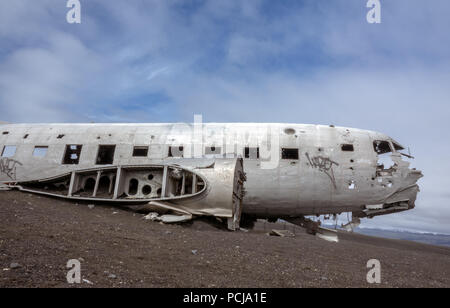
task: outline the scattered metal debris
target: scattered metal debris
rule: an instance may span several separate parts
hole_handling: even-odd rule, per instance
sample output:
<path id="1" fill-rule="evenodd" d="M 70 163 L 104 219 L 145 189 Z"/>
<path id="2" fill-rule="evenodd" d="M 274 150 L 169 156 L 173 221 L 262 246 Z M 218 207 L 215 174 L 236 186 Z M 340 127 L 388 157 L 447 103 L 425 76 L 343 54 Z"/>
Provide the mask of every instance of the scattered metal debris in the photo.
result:
<path id="1" fill-rule="evenodd" d="M 316 236 L 321 239 L 332 242 L 339 242 L 337 231 L 332 229 L 320 227 L 317 231 Z"/>
<path id="2" fill-rule="evenodd" d="M 276 230 L 274 229 L 268 234 L 272 236 L 289 237 L 295 237 L 295 234 L 289 230 Z"/>
<path id="3" fill-rule="evenodd" d="M 303 217 L 297 217 L 293 218 L 287 218 L 286 221 L 299 226 L 305 228 L 307 233 L 313 235 L 317 236 L 318 238 L 326 240 L 332 242 L 339 242 L 337 231 L 332 229 L 324 228 L 320 226 L 320 221 L 317 222 L 307 218 Z"/>
<path id="4" fill-rule="evenodd" d="M 22 267 L 20 264 L 16 263 L 11 263 L 9 267 L 11 269 L 17 269 Z"/>
<path id="5" fill-rule="evenodd" d="M 342 224 L 341 227 L 348 232 L 353 232 L 355 228 L 357 228 L 360 224 L 361 222 L 359 218 L 355 217 L 353 217 L 353 219 L 346 224 Z"/>
<path id="6" fill-rule="evenodd" d="M 157 218 L 164 223 L 169 223 L 167 224 L 174 223 L 178 223 L 187 221 L 191 220 L 193 216 L 191 215 L 163 215 Z"/>
<path id="7" fill-rule="evenodd" d="M 169 224 L 172 223 L 178 223 L 187 221 L 192 220 L 193 216 L 189 214 L 181 215 L 170 215 L 166 214 L 164 215 L 160 215 L 157 213 L 153 212 L 143 217 L 145 220 L 158 221 Z"/>
<path id="8" fill-rule="evenodd" d="M 86 279 L 82 279 L 83 282 L 90 285 L 93 285 L 94 283 Z"/>
<path id="9" fill-rule="evenodd" d="M 143 217 L 143 219 L 147 220 L 156 221 L 159 216 L 159 214 L 154 212 L 152 212 L 148 214 Z"/>

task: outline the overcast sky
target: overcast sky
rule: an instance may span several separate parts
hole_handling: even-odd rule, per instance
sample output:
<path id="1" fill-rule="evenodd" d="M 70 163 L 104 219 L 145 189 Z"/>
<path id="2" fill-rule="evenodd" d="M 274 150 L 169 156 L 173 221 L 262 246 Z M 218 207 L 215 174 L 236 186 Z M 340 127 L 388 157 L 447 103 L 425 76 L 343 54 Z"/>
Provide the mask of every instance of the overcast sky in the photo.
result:
<path id="1" fill-rule="evenodd" d="M 218 0 L 201 1 L 187 0 L 127 1 L 81 0 L 81 24 L 67 24 L 66 17 L 66 0 L 0 0 L 0 121 L 25 122 L 193 122 L 193 114 L 202 114 L 205 122 L 277 122 L 330 124 L 374 130 L 384 132 L 410 148 L 416 159 L 413 165 L 424 171 L 416 210 L 375 218 L 362 224 L 369 226 L 450 233 L 450 144 L 449 140 L 450 124 L 450 0 L 381 0 L 382 24 L 367 24 L 366 0 L 312 0 L 308 1 Z"/>

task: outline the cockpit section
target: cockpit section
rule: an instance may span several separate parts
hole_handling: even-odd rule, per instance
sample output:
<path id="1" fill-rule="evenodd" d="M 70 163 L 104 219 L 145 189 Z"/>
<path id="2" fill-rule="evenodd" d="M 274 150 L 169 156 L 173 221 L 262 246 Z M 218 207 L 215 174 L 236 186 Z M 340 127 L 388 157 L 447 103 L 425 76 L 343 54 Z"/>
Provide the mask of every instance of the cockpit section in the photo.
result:
<path id="1" fill-rule="evenodd" d="M 377 176 L 383 176 L 392 175 L 398 168 L 398 159 L 402 160 L 402 156 L 411 159 L 415 158 L 409 154 L 407 154 L 402 152 L 405 148 L 398 143 L 392 140 L 374 140 L 373 143 L 373 148 L 377 155 L 377 165 L 376 170 Z"/>
<path id="2" fill-rule="evenodd" d="M 380 176 L 391 175 L 395 168 L 395 164 L 391 157 L 393 150 L 389 141 L 385 140 L 375 140 L 373 143 L 374 150 L 377 154 L 377 159 L 376 176 L 378 177 Z"/>
<path id="3" fill-rule="evenodd" d="M 410 209 L 414 208 L 415 204 L 416 196 L 419 190 L 417 182 L 422 176 L 422 172 L 410 167 L 410 161 L 404 158 L 414 159 L 411 155 L 402 152 L 405 148 L 397 142 L 388 137 L 380 138 L 382 136 L 377 136 L 373 141 L 373 149 L 376 155 L 376 162 L 374 166 L 374 173 L 372 178 L 375 197 L 373 204 L 367 204 L 362 212 L 356 215 L 360 217 L 372 217 Z"/>

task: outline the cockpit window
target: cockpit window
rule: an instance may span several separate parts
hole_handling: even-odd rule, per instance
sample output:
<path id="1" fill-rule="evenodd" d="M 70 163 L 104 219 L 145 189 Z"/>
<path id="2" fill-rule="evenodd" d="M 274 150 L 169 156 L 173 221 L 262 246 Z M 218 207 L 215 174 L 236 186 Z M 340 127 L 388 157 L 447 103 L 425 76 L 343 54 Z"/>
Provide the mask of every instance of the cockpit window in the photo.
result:
<path id="1" fill-rule="evenodd" d="M 393 143 L 394 148 L 397 152 L 398 151 L 404 150 L 404 148 L 398 144 L 394 142 Z"/>
<path id="2" fill-rule="evenodd" d="M 374 144 L 374 149 L 377 154 L 383 154 L 387 153 L 392 152 L 390 145 L 388 141 L 374 141 L 373 146 Z"/>

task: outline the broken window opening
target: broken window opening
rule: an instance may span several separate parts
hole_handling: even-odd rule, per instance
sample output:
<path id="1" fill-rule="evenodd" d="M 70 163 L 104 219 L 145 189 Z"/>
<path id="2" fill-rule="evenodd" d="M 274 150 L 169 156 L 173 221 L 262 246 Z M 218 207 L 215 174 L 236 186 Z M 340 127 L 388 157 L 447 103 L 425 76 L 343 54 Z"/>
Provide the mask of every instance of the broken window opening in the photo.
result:
<path id="1" fill-rule="evenodd" d="M 260 151 L 259 147 L 254 148 L 246 147 L 245 146 L 244 154 L 244 158 L 251 159 L 259 159 L 260 157 Z"/>
<path id="2" fill-rule="evenodd" d="M 396 142 L 392 142 L 392 144 L 394 148 L 395 152 L 401 154 L 401 155 L 410 159 L 414 159 L 414 156 L 412 156 L 409 148 L 407 149 L 408 151 L 408 153 L 404 153 L 403 150 L 405 150 L 405 148 L 397 143 Z"/>
<path id="3" fill-rule="evenodd" d="M 82 145 L 66 145 L 66 148 L 63 160 L 63 164 L 69 165 L 74 164 L 79 164 L 80 156 L 82 148 Z"/>
<path id="4" fill-rule="evenodd" d="M 353 190 L 356 188 L 356 184 L 354 180 L 350 181 L 348 188 L 348 189 Z"/>
<path id="5" fill-rule="evenodd" d="M 41 158 L 46 156 L 48 151 L 48 146 L 35 146 L 33 153 L 33 156 L 36 157 L 41 157 Z"/>
<path id="6" fill-rule="evenodd" d="M 384 172 L 388 172 L 390 176 L 391 175 L 393 171 L 395 164 L 391 157 L 388 154 L 378 155 L 377 166 L 377 171 Z"/>
<path id="7" fill-rule="evenodd" d="M 343 144 L 341 147 L 342 151 L 353 152 L 354 150 L 354 148 L 353 144 Z"/>
<path id="8" fill-rule="evenodd" d="M 384 175 L 387 171 L 387 173 L 391 174 L 393 170 L 391 169 L 393 168 L 395 164 L 391 157 L 392 150 L 390 142 L 386 141 L 380 141 L 378 140 L 373 142 L 374 148 L 374 150 L 377 154 L 377 175 L 379 176 Z"/>
<path id="9" fill-rule="evenodd" d="M 282 159 L 291 160 L 298 160 L 299 158 L 299 149 L 287 148 L 282 148 Z"/>
<path id="10" fill-rule="evenodd" d="M 133 149 L 133 157 L 147 157 L 148 155 L 148 151 L 149 147 L 147 146 L 135 146 Z"/>
<path id="11" fill-rule="evenodd" d="M 393 143 L 393 144 L 395 151 L 400 151 L 405 149 L 400 145 L 394 142 Z"/>
<path id="12" fill-rule="evenodd" d="M 168 157 L 183 157 L 184 153 L 184 147 L 182 146 L 170 146 L 169 148 Z"/>
<path id="13" fill-rule="evenodd" d="M 61 139 L 66 135 L 63 134 L 61 134 L 57 136 L 57 139 Z"/>
<path id="14" fill-rule="evenodd" d="M 15 154 L 16 150 L 16 146 L 4 146 L 4 148 L 3 148 L 1 157 L 13 157 Z"/>
<path id="15" fill-rule="evenodd" d="M 392 152 L 392 150 L 388 141 L 380 141 L 378 140 L 373 142 L 374 149 L 377 154 L 384 154 Z"/>
<path id="16" fill-rule="evenodd" d="M 100 145 L 99 148 L 96 163 L 98 165 L 104 165 L 113 164 L 115 151 L 116 146 L 114 145 Z"/>
<path id="17" fill-rule="evenodd" d="M 1 134 L 6 135 L 10 133 L 7 131 L 5 131 Z"/>
<path id="18" fill-rule="evenodd" d="M 205 148 L 205 155 L 220 155 L 221 153 L 221 147 L 211 146 Z"/>

